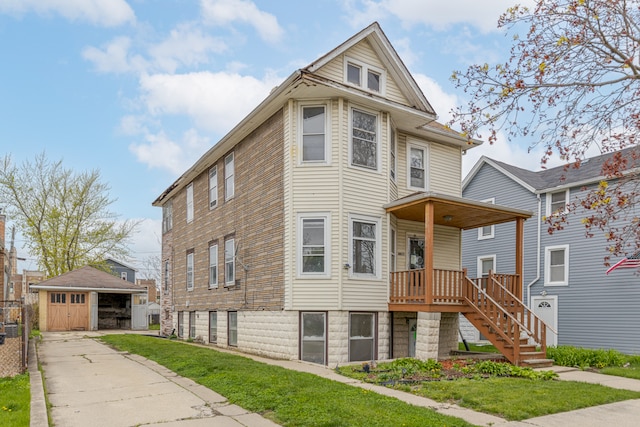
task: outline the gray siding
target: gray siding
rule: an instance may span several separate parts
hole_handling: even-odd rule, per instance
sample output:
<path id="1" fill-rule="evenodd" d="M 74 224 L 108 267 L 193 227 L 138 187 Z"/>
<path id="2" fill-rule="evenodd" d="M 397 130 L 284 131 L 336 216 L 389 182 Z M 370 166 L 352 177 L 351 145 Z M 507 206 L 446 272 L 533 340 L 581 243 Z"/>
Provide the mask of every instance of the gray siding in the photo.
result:
<path id="1" fill-rule="evenodd" d="M 558 298 L 558 345 L 571 345 L 588 348 L 612 348 L 628 354 L 640 354 L 640 276 L 633 269 L 619 269 L 607 276 L 603 258 L 608 253 L 605 237 L 601 233 L 592 238 L 585 238 L 585 230 L 580 220 L 585 214 L 579 213 L 571 216 L 565 229 L 550 235 L 544 222 L 540 231 L 540 264 L 539 279 L 531 286 L 531 296 L 540 295 L 543 291 Z M 525 236 L 524 297 L 527 298 L 527 285 L 536 277 L 537 200 L 535 195 L 490 166 L 485 164 L 463 191 L 464 197 L 480 200 L 495 197 L 495 203 L 534 211 L 536 215 L 525 223 Z M 471 276 L 476 274 L 476 259 L 478 255 L 497 254 L 497 272 L 511 273 L 514 267 L 513 254 L 514 235 L 513 224 L 496 225 L 494 239 L 478 240 L 477 230 L 463 231 L 463 266 L 468 268 Z M 569 245 L 569 279 L 567 286 L 545 286 L 545 247 Z M 570 190 L 570 201 L 586 193 L 576 186 Z M 546 195 L 541 194 L 541 203 L 543 216 L 545 212 Z M 618 262 L 618 257 L 611 262 Z"/>

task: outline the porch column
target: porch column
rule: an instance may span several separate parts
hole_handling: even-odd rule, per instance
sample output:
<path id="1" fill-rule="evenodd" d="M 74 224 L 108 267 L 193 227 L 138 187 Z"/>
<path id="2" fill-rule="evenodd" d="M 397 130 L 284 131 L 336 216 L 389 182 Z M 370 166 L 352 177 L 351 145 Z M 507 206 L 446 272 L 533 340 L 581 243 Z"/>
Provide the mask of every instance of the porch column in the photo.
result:
<path id="1" fill-rule="evenodd" d="M 433 202 L 429 201 L 425 203 L 425 235 L 424 248 L 425 252 L 424 261 L 425 291 L 425 304 L 432 304 L 433 275 L 433 265 L 434 219 L 434 207 Z"/>
<path id="2" fill-rule="evenodd" d="M 517 276 L 516 296 L 522 301 L 523 287 L 523 260 L 524 238 L 524 218 L 516 218 L 516 236 L 515 259 L 515 272 Z"/>

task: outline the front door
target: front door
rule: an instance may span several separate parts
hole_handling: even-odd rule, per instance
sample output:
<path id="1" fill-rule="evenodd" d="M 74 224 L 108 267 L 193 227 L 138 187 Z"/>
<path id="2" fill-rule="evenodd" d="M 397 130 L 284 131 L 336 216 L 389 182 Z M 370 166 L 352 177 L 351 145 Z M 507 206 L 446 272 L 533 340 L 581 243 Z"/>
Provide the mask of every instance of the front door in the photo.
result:
<path id="1" fill-rule="evenodd" d="M 131 329 L 136 330 L 143 330 L 148 328 L 147 309 L 147 294 L 132 294 L 131 317 Z"/>
<path id="2" fill-rule="evenodd" d="M 532 296 L 531 298 L 532 306 L 534 314 L 540 318 L 545 324 L 557 331 L 557 318 L 558 296 L 548 296 Z M 557 335 L 547 329 L 546 338 L 547 346 L 557 346 Z"/>
<path id="3" fill-rule="evenodd" d="M 424 238 L 416 237 L 410 237 L 408 243 L 408 267 L 410 270 L 417 269 L 424 269 L 424 263 L 425 247 Z"/>

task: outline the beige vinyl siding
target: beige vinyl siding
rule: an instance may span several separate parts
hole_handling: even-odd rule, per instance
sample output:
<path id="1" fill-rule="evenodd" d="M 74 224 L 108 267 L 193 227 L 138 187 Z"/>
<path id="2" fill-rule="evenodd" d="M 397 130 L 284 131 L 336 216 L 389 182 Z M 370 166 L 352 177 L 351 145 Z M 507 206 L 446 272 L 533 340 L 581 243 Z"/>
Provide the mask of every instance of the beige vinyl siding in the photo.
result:
<path id="1" fill-rule="evenodd" d="M 461 156 L 461 149 L 440 144 L 431 143 L 429 153 L 428 171 L 430 187 L 430 191 L 453 196 L 461 197 L 462 193 L 461 185 L 462 179 L 461 165 L 462 161 Z"/>
<path id="2" fill-rule="evenodd" d="M 384 97 L 391 100 L 406 105 L 410 105 L 404 96 L 384 65 L 380 60 L 372 48 L 368 41 L 364 40 L 359 43 L 348 50 L 342 55 L 338 56 L 318 70 L 316 74 L 338 82 L 344 82 L 344 66 L 345 56 L 349 57 L 380 69 L 385 70 L 386 78 Z"/>
<path id="3" fill-rule="evenodd" d="M 400 198 L 405 197 L 416 192 L 418 190 L 408 188 L 407 172 L 407 165 L 408 147 L 411 143 L 421 146 L 426 146 L 427 150 L 427 191 L 435 192 L 448 195 L 461 196 L 461 152 L 459 148 L 450 147 L 439 143 L 428 141 L 404 134 L 398 134 L 397 161 L 397 184 L 398 188 L 397 197 Z"/>
<path id="4" fill-rule="evenodd" d="M 461 238 L 460 230 L 456 228 L 436 225 L 434 227 L 434 250 L 433 254 L 434 268 L 441 269 L 460 270 L 461 266 L 460 254 L 461 248 Z M 397 271 L 408 270 L 408 261 L 407 257 L 408 241 L 409 237 L 419 237 L 424 238 L 425 232 L 424 223 L 404 220 L 397 220 Z M 425 252 L 425 256 L 430 255 Z"/>

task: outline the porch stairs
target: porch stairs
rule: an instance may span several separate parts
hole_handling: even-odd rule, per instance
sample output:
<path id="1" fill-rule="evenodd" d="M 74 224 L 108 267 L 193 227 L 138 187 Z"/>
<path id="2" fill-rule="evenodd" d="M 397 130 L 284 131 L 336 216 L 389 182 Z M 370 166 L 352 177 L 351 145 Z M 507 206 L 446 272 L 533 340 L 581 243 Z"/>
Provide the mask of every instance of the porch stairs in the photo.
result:
<path id="1" fill-rule="evenodd" d="M 546 358 L 546 332 L 547 326 L 518 298 L 501 283 L 501 276 L 490 273 L 488 277 L 477 279 L 471 279 L 465 276 L 463 293 L 466 305 L 471 309 L 463 313 L 468 320 L 513 364 L 519 366 L 526 366 L 534 368 L 553 366 L 553 360 Z"/>

